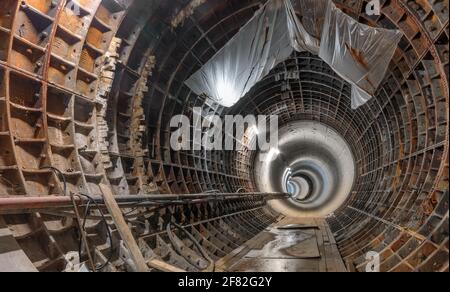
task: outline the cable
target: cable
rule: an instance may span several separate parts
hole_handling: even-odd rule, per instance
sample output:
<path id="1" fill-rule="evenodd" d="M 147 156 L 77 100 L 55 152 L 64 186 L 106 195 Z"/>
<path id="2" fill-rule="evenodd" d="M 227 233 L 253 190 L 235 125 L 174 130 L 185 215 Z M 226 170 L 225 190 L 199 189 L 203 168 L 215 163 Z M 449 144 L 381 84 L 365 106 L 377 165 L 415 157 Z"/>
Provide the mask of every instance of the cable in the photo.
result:
<path id="1" fill-rule="evenodd" d="M 86 246 L 87 250 L 88 258 L 90 264 L 93 271 L 95 271 L 95 264 L 89 248 L 88 241 L 85 233 L 82 228 L 82 225 L 80 216 L 77 204 L 74 197 L 72 193 L 70 193 L 70 197 L 72 202 L 78 225 L 80 233 L 80 240 L 82 240 Z M 58 174 L 60 178 L 63 182 L 63 192 L 64 196 L 67 196 L 67 182 L 65 177 L 61 170 L 55 167 L 49 166 L 45 166 L 40 168 L 43 170 L 48 169 L 55 173 L 58 177 Z M 81 261 L 81 253 L 79 253 L 80 263 Z"/>
<path id="2" fill-rule="evenodd" d="M 113 239 L 112 234 L 105 216 L 99 205 L 91 196 L 84 194 L 80 194 L 77 196 L 82 196 L 88 199 L 90 203 L 91 202 L 94 203 L 94 204 L 99 211 L 103 222 L 106 228 L 108 237 L 110 242 L 110 252 L 106 262 L 100 267 L 95 269 L 97 270 L 95 271 L 101 271 L 111 262 L 114 252 L 115 248 L 114 247 L 114 243 Z M 84 220 L 86 221 L 87 215 Z M 87 211 L 86 209 L 86 215 L 88 212 Z M 85 223 L 86 222 L 82 223 L 85 224 Z"/>
<path id="3" fill-rule="evenodd" d="M 80 261 L 82 257 L 81 252 L 82 243 L 84 240 L 87 250 L 88 256 L 92 266 L 92 271 L 102 271 L 111 261 L 113 256 L 114 246 L 112 235 L 107 221 L 104 214 L 100 208 L 99 204 L 94 200 L 91 196 L 83 194 L 77 194 L 77 196 L 82 196 L 88 198 L 88 202 L 86 206 L 85 215 L 82 224 L 78 211 L 73 195 L 71 193 L 71 197 L 74 205 L 75 214 L 77 218 L 80 231 L 81 235 L 79 245 L 79 252 L 78 250 Z M 87 218 L 89 214 L 91 203 L 94 203 L 96 207 L 99 211 L 106 228 L 111 247 L 109 256 L 106 262 L 99 268 L 97 268 L 90 253 L 90 252 L 87 240 L 85 236 L 85 229 Z M 57 168 L 49 166 L 45 166 L 40 169 L 46 169 L 51 170 L 59 175 L 63 182 L 63 192 L 64 196 L 67 196 L 67 182 L 65 177 L 63 173 Z"/>
<path id="4" fill-rule="evenodd" d="M 220 191 L 216 189 L 212 189 L 214 190 L 209 190 L 204 192 L 204 194 L 215 193 L 220 193 Z"/>
<path id="5" fill-rule="evenodd" d="M 208 253 L 206 252 L 200 244 L 194 237 L 193 235 L 186 230 L 181 226 L 174 222 L 170 221 L 167 225 L 166 229 L 169 239 L 171 242 L 177 253 L 183 256 L 181 251 L 179 247 L 175 242 L 174 234 L 173 233 L 171 229 L 172 224 L 178 229 L 187 235 L 187 236 L 194 244 L 200 252 L 203 257 L 210 263 L 205 271 L 210 272 L 215 272 L 215 261 L 209 257 Z M 189 262 L 195 266 L 197 264 L 192 261 L 189 259 L 185 259 Z"/>
<path id="6" fill-rule="evenodd" d="M 86 224 L 87 218 L 89 214 L 90 209 L 90 205 L 91 201 L 88 201 L 87 205 L 86 203 L 85 213 L 83 221 L 82 228 L 85 232 L 86 230 Z M 80 260 L 81 260 L 82 256 L 82 238 L 80 237 L 79 241 L 78 252 Z"/>
<path id="7" fill-rule="evenodd" d="M 67 182 L 65 177 L 61 170 L 60 170 L 57 168 L 49 166 L 45 166 L 40 168 L 42 169 L 40 170 L 46 170 L 44 169 L 50 170 L 57 173 L 56 174 L 62 179 L 63 183 L 63 192 L 64 196 L 67 196 Z"/>

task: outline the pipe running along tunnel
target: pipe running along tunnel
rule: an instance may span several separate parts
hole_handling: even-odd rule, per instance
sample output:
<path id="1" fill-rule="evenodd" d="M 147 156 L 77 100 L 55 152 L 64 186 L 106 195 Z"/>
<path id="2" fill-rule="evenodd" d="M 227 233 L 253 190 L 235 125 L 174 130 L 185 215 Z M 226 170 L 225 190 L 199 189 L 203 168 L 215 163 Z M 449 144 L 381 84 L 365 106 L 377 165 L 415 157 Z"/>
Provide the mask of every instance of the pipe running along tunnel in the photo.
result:
<path id="1" fill-rule="evenodd" d="M 339 258 L 338 266 L 344 270 L 365 271 L 368 251 L 380 253 L 380 271 L 448 271 L 448 61 L 448 0 L 425 1 L 381 0 L 381 16 L 365 14 L 366 1 L 334 1 L 338 8 L 359 22 L 373 27 L 399 30 L 403 34 L 384 78 L 374 97 L 356 110 L 351 107 L 352 86 L 318 56 L 307 52 L 294 52 L 252 88 L 235 106 L 227 108 L 192 92 L 184 82 L 212 58 L 252 17 L 265 1 L 243 0 L 77 0 L 0 0 L 0 270 L 63 271 L 80 269 L 80 261 L 90 268 L 105 271 L 166 270 L 170 271 L 263 270 L 264 266 L 239 262 L 245 254 L 233 253 L 239 247 L 274 237 L 283 245 L 283 233 L 279 228 L 271 234 L 267 230 L 284 222 L 301 236 L 318 234 L 319 257 L 331 251 Z M 191 117 L 195 106 L 202 108 L 202 115 L 279 115 L 279 146 L 273 159 L 260 159 L 261 153 L 244 149 L 237 151 L 173 151 L 170 145 L 171 117 L 182 114 Z M 306 269 L 328 271 L 332 265 L 314 264 L 314 253 L 286 248 L 280 257 L 295 271 Z M 261 246 L 246 255 L 261 254 Z"/>

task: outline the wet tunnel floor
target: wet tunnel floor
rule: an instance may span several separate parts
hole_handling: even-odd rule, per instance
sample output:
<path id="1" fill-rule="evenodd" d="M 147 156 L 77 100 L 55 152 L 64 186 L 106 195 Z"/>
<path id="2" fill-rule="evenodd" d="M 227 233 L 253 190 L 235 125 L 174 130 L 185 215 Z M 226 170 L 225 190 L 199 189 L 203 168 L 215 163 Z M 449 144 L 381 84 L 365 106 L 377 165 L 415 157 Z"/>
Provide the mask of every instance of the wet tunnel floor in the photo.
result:
<path id="1" fill-rule="evenodd" d="M 327 223 L 324 219 L 303 219 L 281 218 L 278 222 L 274 224 L 223 259 L 217 263 L 218 270 L 222 271 L 237 272 L 345 272 L 346 268 L 337 248 L 336 243 Z"/>

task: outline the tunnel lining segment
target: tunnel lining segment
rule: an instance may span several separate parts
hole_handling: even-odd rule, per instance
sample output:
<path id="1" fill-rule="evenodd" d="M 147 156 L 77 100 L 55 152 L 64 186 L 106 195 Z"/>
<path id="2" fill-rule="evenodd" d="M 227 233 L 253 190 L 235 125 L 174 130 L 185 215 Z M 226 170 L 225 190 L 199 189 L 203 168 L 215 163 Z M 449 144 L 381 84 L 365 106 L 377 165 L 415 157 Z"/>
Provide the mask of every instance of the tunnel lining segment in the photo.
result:
<path id="1" fill-rule="evenodd" d="M 256 11 L 260 2 L 229 0 L 230 6 L 219 0 L 202 1 L 176 29 L 170 26 L 171 20 L 182 7 L 175 7 L 166 1 L 146 0 L 81 0 L 81 15 L 74 15 L 67 10 L 66 1 L 38 1 L 26 0 L 28 7 L 20 7 L 20 0 L 2 0 L 0 4 L 0 196 L 25 198 L 29 196 L 62 196 L 62 181 L 50 172 L 39 171 L 37 164 L 50 165 L 64 169 L 72 192 L 84 191 L 99 195 L 98 180 L 111 184 L 114 195 L 150 192 L 166 194 L 199 193 L 213 189 L 223 192 L 256 191 L 251 163 L 255 153 L 243 151 L 238 153 L 208 152 L 171 152 L 167 144 L 168 118 L 176 114 L 188 114 L 193 106 L 202 106 L 205 112 L 224 114 L 229 111 L 186 90 L 183 81 L 209 60 Z M 363 13 L 364 1 L 343 0 L 336 3 L 338 7 L 362 23 L 378 27 L 401 30 L 404 34 L 381 86 L 373 100 L 357 111 L 352 111 L 349 98 L 352 89 L 315 56 L 297 53 L 276 68 L 239 103 L 234 111 L 265 114 L 278 113 L 283 124 L 298 119 L 316 120 L 332 126 L 348 141 L 354 152 L 358 176 L 348 205 L 360 211 L 341 208 L 328 220 L 345 261 L 357 270 L 364 270 L 366 250 L 381 250 L 383 255 L 381 270 L 386 271 L 448 271 L 448 79 L 448 1 L 386 1 L 382 3 L 382 16 L 369 16 Z M 68 241 L 73 243 L 74 227 L 69 220 L 40 213 L 27 213 L 20 216 L 1 215 L 17 242 L 39 271 L 63 270 Z M 103 53 L 107 51 L 113 36 L 123 41 L 116 49 L 118 60 L 112 87 L 117 96 L 109 95 L 107 116 L 110 130 L 107 139 L 100 139 L 101 126 L 96 101 L 98 88 L 107 85 L 98 79 Z M 264 226 L 273 216 L 249 212 L 245 217 L 226 219 L 229 225 L 220 225 L 224 233 L 230 226 L 245 225 L 248 230 L 239 230 L 244 238 Z M 203 205 L 183 209 L 195 222 L 215 211 Z M 203 226 L 199 231 L 208 233 L 216 244 L 220 244 L 217 226 Z M 384 222 L 390 222 L 420 234 L 425 240 L 418 240 Z M 94 219 L 92 227 L 99 242 L 105 243 L 105 233 Z M 174 218 L 182 218 L 180 211 L 166 208 L 164 212 Z M 144 212 L 145 220 L 157 231 L 152 214 Z M 130 224 L 139 235 L 142 231 L 140 223 L 134 221 Z M 252 209 L 249 202 L 240 202 L 234 206 Z M 130 124 L 130 109 L 140 109 Z M 109 140 L 111 148 L 105 149 L 100 140 Z M 154 58 L 155 68 L 146 68 L 150 58 Z M 131 152 L 129 147 L 140 143 L 139 151 Z M 208 246 L 219 256 L 223 256 L 212 243 Z M 25 32 L 19 27 L 24 23 L 32 23 Z M 37 22 L 44 25 L 34 30 L 31 25 Z M 134 139 L 140 139 L 139 143 L 129 141 L 131 131 Z M 111 163 L 102 164 L 108 156 Z M 228 213 L 233 206 L 224 206 Z"/>

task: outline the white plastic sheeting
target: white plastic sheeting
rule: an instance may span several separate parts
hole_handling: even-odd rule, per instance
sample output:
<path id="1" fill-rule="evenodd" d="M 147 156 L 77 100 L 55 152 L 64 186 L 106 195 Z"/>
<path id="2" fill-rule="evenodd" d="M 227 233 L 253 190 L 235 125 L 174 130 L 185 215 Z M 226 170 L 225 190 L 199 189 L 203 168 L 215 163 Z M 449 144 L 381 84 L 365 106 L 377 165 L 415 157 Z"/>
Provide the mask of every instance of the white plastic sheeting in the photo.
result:
<path id="1" fill-rule="evenodd" d="M 292 54 L 293 50 L 287 28 L 287 14 L 283 0 L 269 0 L 254 16 L 220 51 L 197 72 L 186 81 L 186 85 L 194 92 L 199 95 L 204 94 L 225 107 L 231 107 L 241 98 L 258 82 L 265 76 L 279 63 L 285 60 Z"/>
<path id="2" fill-rule="evenodd" d="M 375 93 L 383 79 L 390 62 L 401 39 L 402 35 L 401 31 L 375 28 L 359 23 L 336 7 L 332 2 L 327 9 L 322 35 L 319 56 L 327 63 L 345 80 L 353 85 L 352 92 L 352 108 L 355 109 L 366 103 Z"/>
<path id="3" fill-rule="evenodd" d="M 316 36 L 313 30 L 310 29 L 309 25 L 315 25 L 316 22 L 323 23 L 323 16 L 321 21 L 319 11 L 315 9 L 316 1 L 317 4 L 326 3 L 327 0 L 284 0 L 285 4 L 287 16 L 287 29 L 289 33 L 291 45 L 297 52 L 308 51 L 316 55 L 319 53 L 320 43 L 320 33 Z M 296 11 L 304 11 L 304 13 L 301 20 L 296 16 Z M 295 9 L 292 2 L 299 8 Z M 305 10 L 301 10 L 304 5 Z M 316 6 L 320 8 L 320 5 Z M 324 11 L 322 15 L 325 15 Z"/>
<path id="4" fill-rule="evenodd" d="M 316 55 L 319 54 L 320 43 L 324 21 L 329 1 L 327 0 L 287 0 L 285 1 L 288 13 L 294 13 L 288 19 L 288 29 L 291 35 L 292 46 L 299 52 L 304 51 L 308 51 Z"/>
<path id="5" fill-rule="evenodd" d="M 382 80 L 402 35 L 399 31 L 395 31 L 370 27 L 359 23 L 341 11 L 329 0 L 269 0 L 239 32 L 213 57 L 198 71 L 189 78 L 185 83 L 196 95 L 205 95 L 226 107 L 230 107 L 237 103 L 254 85 L 260 81 L 278 64 L 289 58 L 294 51 L 308 51 L 319 56 L 333 68 L 343 79 L 352 84 L 352 108 L 356 109 L 372 97 Z"/>

